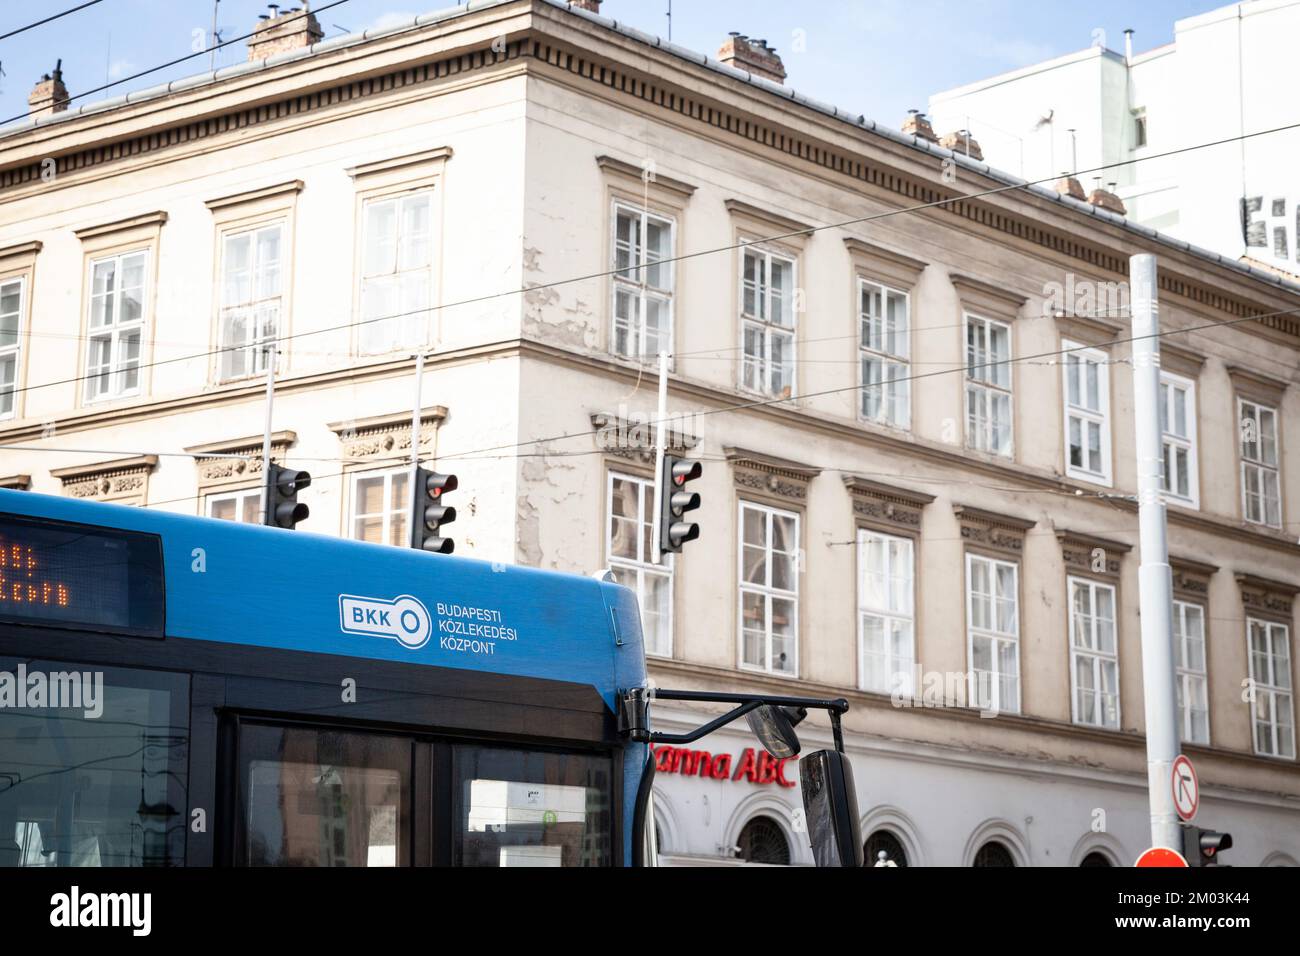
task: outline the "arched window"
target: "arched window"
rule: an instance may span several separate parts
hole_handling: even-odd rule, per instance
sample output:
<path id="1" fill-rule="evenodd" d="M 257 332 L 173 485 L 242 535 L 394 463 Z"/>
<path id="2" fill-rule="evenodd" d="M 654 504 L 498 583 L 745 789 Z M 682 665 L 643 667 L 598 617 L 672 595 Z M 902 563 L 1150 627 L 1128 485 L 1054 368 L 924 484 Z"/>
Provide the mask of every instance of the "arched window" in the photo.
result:
<path id="1" fill-rule="evenodd" d="M 756 816 L 745 824 L 741 831 L 737 842 L 740 848 L 739 857 L 747 862 L 786 865 L 790 865 L 790 848 L 783 831 L 776 821 L 766 816 Z"/>
<path id="2" fill-rule="evenodd" d="M 1080 863 L 1080 867 L 1109 867 L 1113 866 L 1111 860 L 1105 855 L 1098 851 L 1091 851 L 1084 857 Z"/>
<path id="3" fill-rule="evenodd" d="M 864 866 L 875 867 L 880 860 L 881 851 L 885 853 L 885 859 L 899 867 L 908 867 L 908 862 L 906 852 L 901 841 L 891 830 L 881 829 L 872 833 L 864 845 Z"/>
<path id="4" fill-rule="evenodd" d="M 976 867 L 1012 867 L 1016 865 L 1010 850 L 1002 843 L 996 840 L 989 840 L 977 851 L 972 865 Z"/>

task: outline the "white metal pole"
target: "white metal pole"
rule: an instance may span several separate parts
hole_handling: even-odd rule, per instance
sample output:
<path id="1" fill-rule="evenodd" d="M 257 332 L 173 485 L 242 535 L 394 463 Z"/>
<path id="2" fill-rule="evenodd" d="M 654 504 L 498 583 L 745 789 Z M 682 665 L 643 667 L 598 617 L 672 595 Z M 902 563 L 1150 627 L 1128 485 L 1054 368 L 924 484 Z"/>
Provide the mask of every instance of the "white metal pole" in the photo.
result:
<path id="1" fill-rule="evenodd" d="M 411 526 L 408 530 L 409 545 L 415 547 L 418 540 L 419 528 L 416 519 L 416 507 L 419 491 L 416 486 L 419 461 L 419 450 L 422 403 L 422 381 L 425 359 L 424 350 L 417 353 L 414 377 L 414 392 L 412 406 L 410 471 L 408 482 L 408 513 Z"/>
<path id="2" fill-rule="evenodd" d="M 267 363 L 265 405 L 264 437 L 262 459 L 261 517 L 264 525 L 270 524 L 269 481 L 272 438 L 272 427 L 276 362 L 278 354 L 278 343 L 273 341 L 264 347 Z"/>
<path id="3" fill-rule="evenodd" d="M 1179 750 L 1172 626 L 1172 582 L 1168 555 L 1166 507 L 1161 492 L 1161 444 L 1158 317 L 1155 255 L 1143 254 L 1130 257 L 1130 291 L 1140 538 L 1139 600 L 1152 845 L 1181 851 L 1179 822 L 1174 803 L 1171 771 Z"/>
<path id="4" fill-rule="evenodd" d="M 653 549 L 653 562 L 659 565 L 662 561 L 662 554 L 660 548 L 661 522 L 660 518 L 662 506 L 663 496 L 671 493 L 671 489 L 667 489 L 662 486 L 663 465 L 665 456 L 665 434 L 667 407 L 668 352 L 662 350 L 659 354 L 659 376 L 656 445 L 656 454 L 653 521 L 652 527 Z"/>

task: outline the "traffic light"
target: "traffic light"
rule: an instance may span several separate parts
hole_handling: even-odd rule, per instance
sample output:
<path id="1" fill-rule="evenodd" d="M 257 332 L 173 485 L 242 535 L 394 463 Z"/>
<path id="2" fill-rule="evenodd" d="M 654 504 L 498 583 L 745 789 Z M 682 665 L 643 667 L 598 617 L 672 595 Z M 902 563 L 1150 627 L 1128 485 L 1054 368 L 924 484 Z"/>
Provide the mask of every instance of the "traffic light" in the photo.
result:
<path id="1" fill-rule="evenodd" d="M 442 494 L 458 489 L 458 480 L 455 475 L 438 473 L 416 467 L 416 490 L 414 513 L 411 517 L 411 546 L 416 549 L 450 555 L 454 550 L 454 540 L 441 536 L 441 527 L 454 521 L 456 517 L 455 507 L 442 505 Z"/>
<path id="2" fill-rule="evenodd" d="M 1218 855 L 1220 851 L 1231 848 L 1233 844 L 1231 835 L 1184 824 L 1181 826 L 1183 841 L 1183 855 L 1190 867 L 1219 866 Z"/>
<path id="3" fill-rule="evenodd" d="M 268 526 L 290 529 L 308 517 L 310 508 L 304 503 L 298 502 L 297 493 L 311 484 L 311 477 L 309 473 L 286 468 L 272 463 L 266 476 L 265 497 L 267 509 L 262 521 Z"/>
<path id="4" fill-rule="evenodd" d="M 694 540 L 699 536 L 699 524 L 684 520 L 684 513 L 700 507 L 700 494 L 685 490 L 686 483 L 701 476 L 702 470 L 701 462 L 665 455 L 660 477 L 661 497 L 659 524 L 660 551 L 664 553 L 681 553 L 683 543 Z"/>

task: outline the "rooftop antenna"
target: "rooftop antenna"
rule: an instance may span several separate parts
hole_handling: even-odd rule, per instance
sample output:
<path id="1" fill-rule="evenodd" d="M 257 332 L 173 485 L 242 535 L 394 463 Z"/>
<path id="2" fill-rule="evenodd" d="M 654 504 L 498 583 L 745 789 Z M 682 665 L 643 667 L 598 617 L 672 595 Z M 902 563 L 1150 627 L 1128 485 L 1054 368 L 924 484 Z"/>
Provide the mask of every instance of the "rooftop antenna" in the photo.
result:
<path id="1" fill-rule="evenodd" d="M 672 0 L 667 0 L 667 14 L 668 26 L 667 37 L 669 43 L 672 39 Z"/>
<path id="2" fill-rule="evenodd" d="M 210 71 L 215 71 L 215 67 L 216 45 L 219 39 L 219 32 L 217 27 L 218 9 L 220 0 L 213 0 L 213 6 L 212 21 L 210 35 Z"/>

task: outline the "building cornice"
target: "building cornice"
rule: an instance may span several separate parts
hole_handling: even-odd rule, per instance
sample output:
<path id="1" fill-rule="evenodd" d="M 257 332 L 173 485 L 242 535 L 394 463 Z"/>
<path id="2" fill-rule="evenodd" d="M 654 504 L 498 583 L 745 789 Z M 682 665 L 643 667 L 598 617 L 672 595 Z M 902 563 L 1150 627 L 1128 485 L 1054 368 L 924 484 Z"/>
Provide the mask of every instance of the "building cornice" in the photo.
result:
<path id="1" fill-rule="evenodd" d="M 673 193 L 684 199 L 689 199 L 695 192 L 698 187 L 687 182 L 660 174 L 657 170 L 648 170 L 644 168 L 608 155 L 597 155 L 596 161 L 599 168 L 604 172 L 617 175 L 635 181 L 639 184 L 645 184 L 648 176 L 648 184 L 652 189 L 656 188 Z"/>
<path id="2" fill-rule="evenodd" d="M 78 239 L 83 241 L 94 238 L 100 238 L 139 228 L 160 228 L 168 220 L 168 212 L 159 210 L 115 221 L 74 230 L 74 234 Z"/>
<path id="3" fill-rule="evenodd" d="M 205 205 L 210 210 L 218 210 L 230 207 L 278 197 L 290 198 L 294 196 L 304 188 L 304 182 L 299 179 L 289 181 L 245 191 L 206 201 Z"/>

